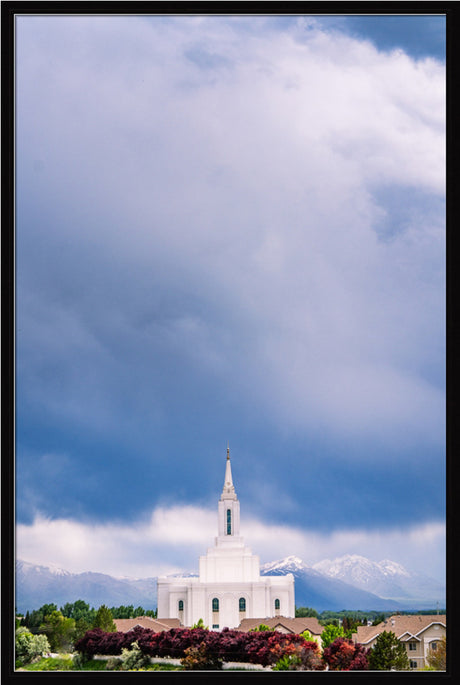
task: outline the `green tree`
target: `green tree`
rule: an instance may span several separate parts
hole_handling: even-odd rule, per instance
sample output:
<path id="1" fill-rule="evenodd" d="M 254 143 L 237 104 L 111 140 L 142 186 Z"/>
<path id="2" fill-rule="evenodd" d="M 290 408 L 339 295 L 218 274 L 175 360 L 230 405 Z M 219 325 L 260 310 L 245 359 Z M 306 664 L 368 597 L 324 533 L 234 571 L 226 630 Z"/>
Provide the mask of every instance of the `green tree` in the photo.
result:
<path id="1" fill-rule="evenodd" d="M 86 632 L 92 629 L 92 622 L 88 621 L 84 618 L 80 618 L 75 621 L 75 634 L 74 641 L 75 643 L 79 640 L 84 636 Z"/>
<path id="2" fill-rule="evenodd" d="M 60 611 L 57 610 L 46 616 L 44 622 L 39 628 L 40 632 L 47 636 L 51 650 L 60 652 L 64 651 L 68 651 L 72 648 L 75 637 L 75 619 L 64 617 Z"/>
<path id="3" fill-rule="evenodd" d="M 118 607 L 111 607 L 110 610 L 114 619 L 126 619 L 134 617 L 134 605 L 121 605 Z"/>
<path id="4" fill-rule="evenodd" d="M 95 609 L 90 607 L 90 605 L 83 600 L 79 599 L 72 603 L 67 603 L 61 608 L 61 612 L 64 617 L 73 619 L 76 621 L 83 619 L 90 624 L 94 621 L 96 613 Z"/>
<path id="5" fill-rule="evenodd" d="M 345 637 L 343 627 L 332 624 L 328 624 L 324 629 L 321 634 L 322 645 L 324 649 L 327 647 L 339 637 Z"/>
<path id="6" fill-rule="evenodd" d="M 47 637 L 44 635 L 34 635 L 25 627 L 20 627 L 16 630 L 15 639 L 15 657 L 16 663 L 26 664 L 50 651 L 50 646 Z"/>
<path id="7" fill-rule="evenodd" d="M 193 629 L 199 628 L 203 629 L 208 630 L 208 627 L 204 625 L 204 622 L 202 618 L 199 618 L 197 622 L 193 625 L 190 627 Z"/>
<path id="8" fill-rule="evenodd" d="M 318 613 L 315 609 L 308 607 L 296 607 L 295 610 L 295 617 L 312 617 L 319 618 L 319 614 Z"/>
<path id="9" fill-rule="evenodd" d="M 112 614 L 109 608 L 105 605 L 101 605 L 98 610 L 94 619 L 92 627 L 95 628 L 100 628 L 106 632 L 116 632 L 116 626 L 113 620 Z"/>
<path id="10" fill-rule="evenodd" d="M 406 650 L 405 645 L 398 640 L 394 632 L 388 631 L 383 631 L 377 638 L 375 645 L 368 653 L 369 670 L 377 670 L 396 671 L 409 670 L 409 661 Z"/>
<path id="11" fill-rule="evenodd" d="M 258 626 L 251 629 L 250 630 L 249 632 L 262 632 L 274 630 L 265 624 L 259 624 Z"/>
<path id="12" fill-rule="evenodd" d="M 45 604 L 37 610 L 33 610 L 28 617 L 28 621 L 25 624 L 29 629 L 32 633 L 37 633 L 41 625 L 45 621 L 45 616 L 50 615 L 54 611 L 58 610 L 57 604 Z"/>
<path id="13" fill-rule="evenodd" d="M 427 657 L 428 666 L 430 670 L 442 671 L 446 671 L 446 636 L 444 636 L 436 643 L 436 650 L 431 652 Z"/>

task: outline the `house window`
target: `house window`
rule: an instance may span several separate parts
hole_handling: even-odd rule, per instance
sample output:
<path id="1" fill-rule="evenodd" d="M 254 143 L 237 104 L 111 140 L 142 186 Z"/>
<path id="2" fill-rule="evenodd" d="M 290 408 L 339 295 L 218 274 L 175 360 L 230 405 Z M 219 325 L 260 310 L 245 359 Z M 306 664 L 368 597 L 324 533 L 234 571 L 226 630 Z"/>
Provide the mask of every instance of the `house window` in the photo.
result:
<path id="1" fill-rule="evenodd" d="M 184 605 L 183 600 L 179 600 L 178 605 L 178 609 L 179 611 L 183 611 L 184 607 Z"/>
<path id="2" fill-rule="evenodd" d="M 213 624 L 212 627 L 213 630 L 218 630 L 219 628 L 219 624 Z"/>
<path id="3" fill-rule="evenodd" d="M 246 601 L 244 597 L 241 597 L 239 600 L 239 611 L 241 612 L 245 612 L 246 610 Z"/>
<path id="4" fill-rule="evenodd" d="M 415 651 L 417 649 L 417 645 L 416 642 L 411 641 L 410 643 L 409 641 L 409 651 Z"/>
<path id="5" fill-rule="evenodd" d="M 227 509 L 227 535 L 231 535 L 231 510 L 229 509 Z"/>
<path id="6" fill-rule="evenodd" d="M 435 642 L 431 642 L 430 645 L 432 651 L 436 651 L 437 649 L 437 641 L 433 641 Z"/>
<path id="7" fill-rule="evenodd" d="M 280 610 L 280 601 L 279 599 L 275 599 L 275 604 L 274 602 L 275 610 Z"/>
<path id="8" fill-rule="evenodd" d="M 409 660 L 409 664 L 411 669 L 416 669 L 418 666 L 417 662 L 413 660 Z"/>
<path id="9" fill-rule="evenodd" d="M 212 611 L 214 612 L 218 612 L 219 610 L 219 602 L 218 598 L 213 598 L 212 603 Z"/>

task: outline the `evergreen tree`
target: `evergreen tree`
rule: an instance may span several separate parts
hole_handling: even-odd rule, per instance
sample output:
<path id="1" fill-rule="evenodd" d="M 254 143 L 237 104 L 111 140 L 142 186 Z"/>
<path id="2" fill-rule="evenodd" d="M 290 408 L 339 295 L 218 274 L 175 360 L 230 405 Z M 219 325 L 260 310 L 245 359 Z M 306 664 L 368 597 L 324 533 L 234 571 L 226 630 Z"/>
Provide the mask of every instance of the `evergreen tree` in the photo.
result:
<path id="1" fill-rule="evenodd" d="M 109 608 L 105 605 L 101 605 L 98 610 L 92 626 L 94 628 L 100 628 L 106 632 L 116 632 L 116 626 L 113 620 L 112 614 Z"/>
<path id="2" fill-rule="evenodd" d="M 369 668 L 372 670 L 400 671 L 409 669 L 409 661 L 405 646 L 397 638 L 394 632 L 387 631 L 383 631 L 378 637 L 374 646 L 368 653 Z"/>

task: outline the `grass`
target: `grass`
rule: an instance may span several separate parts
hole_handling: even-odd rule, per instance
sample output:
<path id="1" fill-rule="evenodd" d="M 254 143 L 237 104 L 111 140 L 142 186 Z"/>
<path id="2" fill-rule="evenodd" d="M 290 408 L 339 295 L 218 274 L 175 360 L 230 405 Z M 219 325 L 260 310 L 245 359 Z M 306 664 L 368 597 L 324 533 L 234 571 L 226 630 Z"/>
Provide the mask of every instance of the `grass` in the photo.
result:
<path id="1" fill-rule="evenodd" d="M 85 662 L 78 668 L 74 667 L 71 656 L 63 656 L 61 657 L 47 657 L 42 658 L 37 662 L 20 666 L 18 661 L 15 666 L 27 671 L 106 671 L 106 660 L 99 660 L 91 659 Z M 179 671 L 184 669 L 180 666 L 169 664 L 160 664 L 152 664 L 142 669 L 146 671 Z"/>

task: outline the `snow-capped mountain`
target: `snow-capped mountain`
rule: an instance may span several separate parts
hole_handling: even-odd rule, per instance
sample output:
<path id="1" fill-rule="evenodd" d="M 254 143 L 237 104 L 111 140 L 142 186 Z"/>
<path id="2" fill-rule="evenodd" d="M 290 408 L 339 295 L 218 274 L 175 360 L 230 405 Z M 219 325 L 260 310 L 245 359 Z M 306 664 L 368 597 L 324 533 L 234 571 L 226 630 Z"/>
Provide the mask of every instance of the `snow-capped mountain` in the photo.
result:
<path id="1" fill-rule="evenodd" d="M 326 610 L 351 610 L 355 609 L 380 611 L 428 608 L 434 608 L 437 602 L 445 607 L 445 589 L 436 581 L 410 572 L 398 563 L 388 560 L 375 562 L 357 555 L 348 555 L 332 560 L 325 560 L 310 566 L 295 555 L 261 565 L 261 575 L 284 575 L 291 572 L 295 578 L 295 606 L 311 607 L 320 612 Z M 16 607 L 20 612 L 36 609 L 46 603 L 54 603 L 59 606 L 82 599 L 96 608 L 103 604 L 109 606 L 132 605 L 150 609 L 155 608 L 157 599 L 157 579 L 153 577 L 144 579 L 123 577 L 116 578 L 106 574 L 89 572 L 72 573 L 56 566 L 44 566 L 17 560 L 16 565 Z M 172 575 L 196 576 L 195 571 Z"/>
<path id="2" fill-rule="evenodd" d="M 261 571 L 263 575 L 272 574 L 278 575 L 277 571 L 282 571 L 283 574 L 301 572 L 309 567 L 298 557 L 292 555 L 280 560 L 266 563 L 261 565 Z"/>
<path id="3" fill-rule="evenodd" d="M 327 559 L 314 564 L 312 568 L 331 578 L 341 580 L 363 590 L 370 591 L 384 598 L 391 598 L 403 601 L 408 599 L 433 602 L 440 601 L 445 601 L 445 590 L 441 584 L 436 581 L 421 574 L 411 573 L 400 564 L 390 560 L 383 560 L 378 563 L 358 555 L 345 555 L 331 561 Z"/>
<path id="4" fill-rule="evenodd" d="M 66 603 L 82 599 L 96 608 L 103 604 L 110 606 L 130 605 L 141 606 L 145 609 L 152 609 L 156 608 L 157 590 L 156 578 L 137 579 L 115 578 L 106 574 L 89 572 L 77 573 L 72 573 L 54 566 L 43 566 L 19 560 L 16 563 L 16 606 L 18 611 L 24 612 L 28 610 L 37 609 L 45 603 L 53 603 L 60 607 Z"/>
<path id="5" fill-rule="evenodd" d="M 339 579 L 332 578 L 309 566 L 298 557 L 290 556 L 290 557 L 261 565 L 261 575 L 284 575 L 291 572 L 295 579 L 295 605 L 313 608 L 320 612 L 326 610 L 338 611 L 347 609 L 376 610 L 396 610 L 402 608 L 398 603 L 390 599 L 382 598 L 375 594 L 355 587 Z"/>

